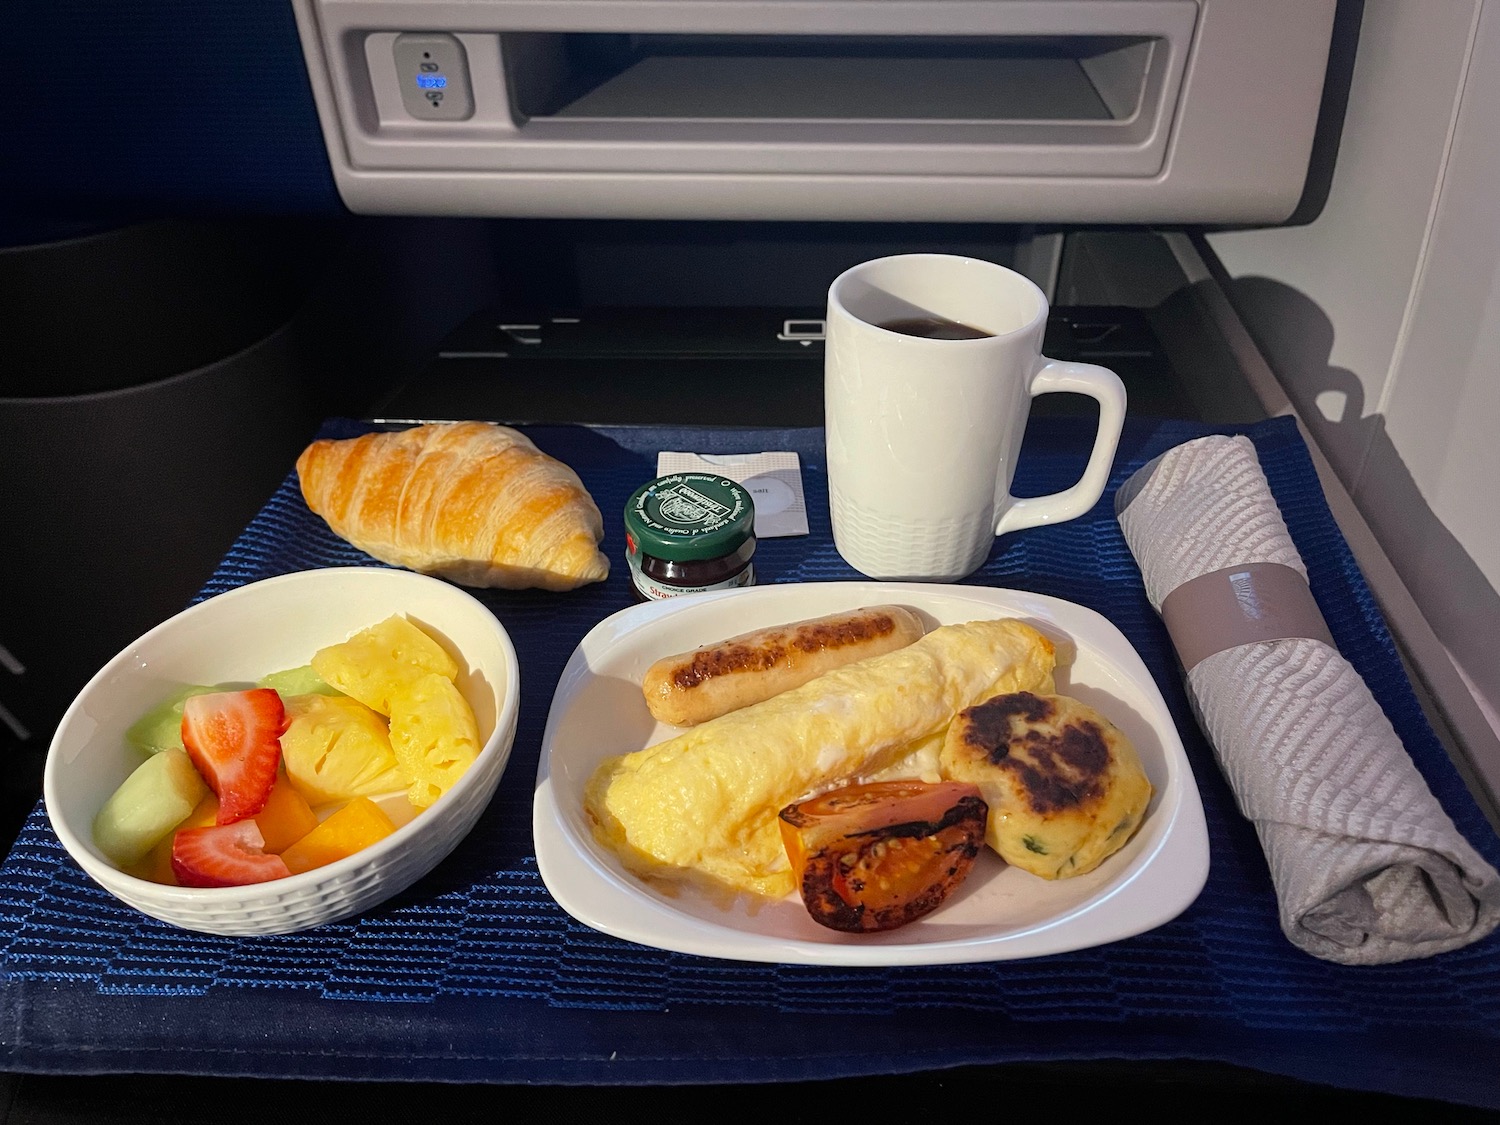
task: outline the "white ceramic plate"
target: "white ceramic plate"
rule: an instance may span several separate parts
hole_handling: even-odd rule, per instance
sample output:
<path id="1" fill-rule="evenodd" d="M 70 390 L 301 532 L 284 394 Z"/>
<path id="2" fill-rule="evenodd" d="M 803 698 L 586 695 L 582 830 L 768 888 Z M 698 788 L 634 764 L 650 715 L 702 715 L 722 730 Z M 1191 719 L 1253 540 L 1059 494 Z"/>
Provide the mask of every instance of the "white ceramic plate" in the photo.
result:
<path id="1" fill-rule="evenodd" d="M 1130 643 L 1104 616 L 1074 603 L 1026 592 L 960 585 L 849 582 L 779 585 L 673 599 L 620 611 L 599 624 L 581 641 L 560 678 L 544 734 L 534 802 L 534 833 L 540 874 L 555 899 L 576 919 L 600 931 L 648 946 L 705 956 L 775 963 L 890 965 L 972 962 L 1041 956 L 1103 944 L 1147 931 L 1174 918 L 1198 897 L 1210 864 L 1200 796 L 1175 726 L 1151 675 Z M 639 688 L 644 673 L 656 659 L 753 629 L 868 605 L 906 604 L 926 616 L 929 626 L 1000 617 L 1024 618 L 1058 642 L 1060 659 L 1071 650 L 1075 658 L 1057 673 L 1058 690 L 1094 706 L 1132 738 L 1155 790 L 1144 824 L 1128 844 L 1089 874 L 1051 882 L 1007 865 L 985 848 L 964 885 L 935 912 L 904 927 L 880 934 L 846 935 L 813 923 L 795 895 L 777 902 L 725 906 L 687 889 L 670 898 L 629 874 L 592 836 L 583 809 L 584 784 L 602 759 L 651 745 L 679 731 L 652 719 Z"/>

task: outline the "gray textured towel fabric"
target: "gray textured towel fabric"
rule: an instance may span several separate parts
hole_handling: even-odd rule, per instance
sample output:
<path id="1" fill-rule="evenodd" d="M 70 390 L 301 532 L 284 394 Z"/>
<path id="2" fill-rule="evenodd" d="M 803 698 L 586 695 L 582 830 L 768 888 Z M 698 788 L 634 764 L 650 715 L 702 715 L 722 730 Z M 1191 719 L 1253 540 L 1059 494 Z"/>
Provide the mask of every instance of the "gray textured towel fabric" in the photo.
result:
<path id="1" fill-rule="evenodd" d="M 1188 672 L 1188 693 L 1241 809 L 1256 827 L 1277 893 L 1282 931 L 1296 946 L 1317 957 L 1346 964 L 1380 964 L 1429 956 L 1479 940 L 1500 925 L 1500 877 L 1462 836 L 1434 797 L 1363 679 L 1335 649 L 1318 640 L 1295 638 L 1244 644 L 1206 657 Z M 1210 436 L 1177 446 L 1138 471 L 1117 492 L 1116 515 L 1143 575 L 1147 595 L 1158 610 L 1170 592 L 1199 575 L 1252 563 L 1281 563 L 1307 575 L 1248 439 Z"/>

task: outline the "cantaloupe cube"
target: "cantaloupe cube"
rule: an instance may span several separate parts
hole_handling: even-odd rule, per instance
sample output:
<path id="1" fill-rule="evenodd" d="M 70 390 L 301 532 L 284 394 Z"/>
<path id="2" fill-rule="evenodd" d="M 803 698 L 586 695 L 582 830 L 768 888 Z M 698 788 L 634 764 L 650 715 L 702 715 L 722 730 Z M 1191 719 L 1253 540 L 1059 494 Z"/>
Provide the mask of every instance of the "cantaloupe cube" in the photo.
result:
<path id="1" fill-rule="evenodd" d="M 300 840 L 283 851 L 281 857 L 293 875 L 329 864 L 352 855 L 391 834 L 396 829 L 390 818 L 369 798 L 359 796 L 331 815 Z"/>
<path id="2" fill-rule="evenodd" d="M 140 861 L 122 867 L 122 871 L 131 876 L 153 882 L 168 885 L 179 885 L 171 866 L 171 845 L 175 830 L 157 843 Z"/>
<path id="3" fill-rule="evenodd" d="M 279 774 L 261 811 L 254 818 L 264 840 L 263 850 L 268 853 L 278 854 L 313 830 L 318 824 L 317 818 L 308 802 L 284 774 Z"/>
<path id="4" fill-rule="evenodd" d="M 347 641 L 317 650 L 310 665 L 325 682 L 383 715 L 390 715 L 390 696 L 404 685 L 424 674 L 437 674 L 451 681 L 457 677 L 459 667 L 454 658 L 418 626 L 401 616 L 395 615 L 357 633 Z"/>

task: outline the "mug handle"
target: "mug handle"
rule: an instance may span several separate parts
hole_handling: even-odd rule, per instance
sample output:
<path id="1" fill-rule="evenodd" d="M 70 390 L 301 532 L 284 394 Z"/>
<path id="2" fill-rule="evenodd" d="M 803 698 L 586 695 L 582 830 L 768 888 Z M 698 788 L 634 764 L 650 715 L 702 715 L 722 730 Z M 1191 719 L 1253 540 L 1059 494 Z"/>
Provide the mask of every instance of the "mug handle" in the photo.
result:
<path id="1" fill-rule="evenodd" d="M 1042 358 L 1042 363 L 1033 376 L 1030 387 L 1031 398 L 1046 393 L 1068 392 L 1082 394 L 1095 399 L 1100 409 L 1096 438 L 1085 470 L 1077 483 L 1064 491 L 1044 496 L 1019 499 L 1012 497 L 997 526 L 996 535 L 1038 525 L 1064 521 L 1083 515 L 1098 502 L 1106 485 L 1123 425 L 1126 403 L 1126 393 L 1123 383 L 1113 371 L 1098 365 Z"/>

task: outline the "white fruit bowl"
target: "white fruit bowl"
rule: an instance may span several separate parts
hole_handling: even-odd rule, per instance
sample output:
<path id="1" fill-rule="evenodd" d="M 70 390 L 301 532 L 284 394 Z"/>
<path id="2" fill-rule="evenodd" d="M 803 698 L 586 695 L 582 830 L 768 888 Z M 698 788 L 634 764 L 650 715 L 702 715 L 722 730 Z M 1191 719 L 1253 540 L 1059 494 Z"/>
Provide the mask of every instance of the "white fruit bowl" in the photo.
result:
<path id="1" fill-rule="evenodd" d="M 206 600 L 165 621 L 128 646 L 92 678 L 65 713 L 51 744 L 44 772 L 44 801 L 51 823 L 67 851 L 95 881 L 123 901 L 153 917 L 190 930 L 231 936 L 296 932 L 358 913 L 405 889 L 447 856 L 473 827 L 493 795 L 510 754 L 518 716 L 519 684 L 515 650 L 505 629 L 479 600 L 450 583 L 402 570 L 352 566 L 299 572 L 246 585 Z M 315 651 L 399 612 L 436 637 L 460 663 L 458 686 L 474 710 L 483 746 L 474 763 L 443 797 L 385 839 L 343 860 L 287 878 L 240 887 L 188 888 L 158 884 L 122 873 L 92 842 L 92 820 L 107 798 L 143 758 L 123 737 L 130 725 L 176 690 L 191 684 L 252 683 L 266 674 L 307 664 Z"/>

